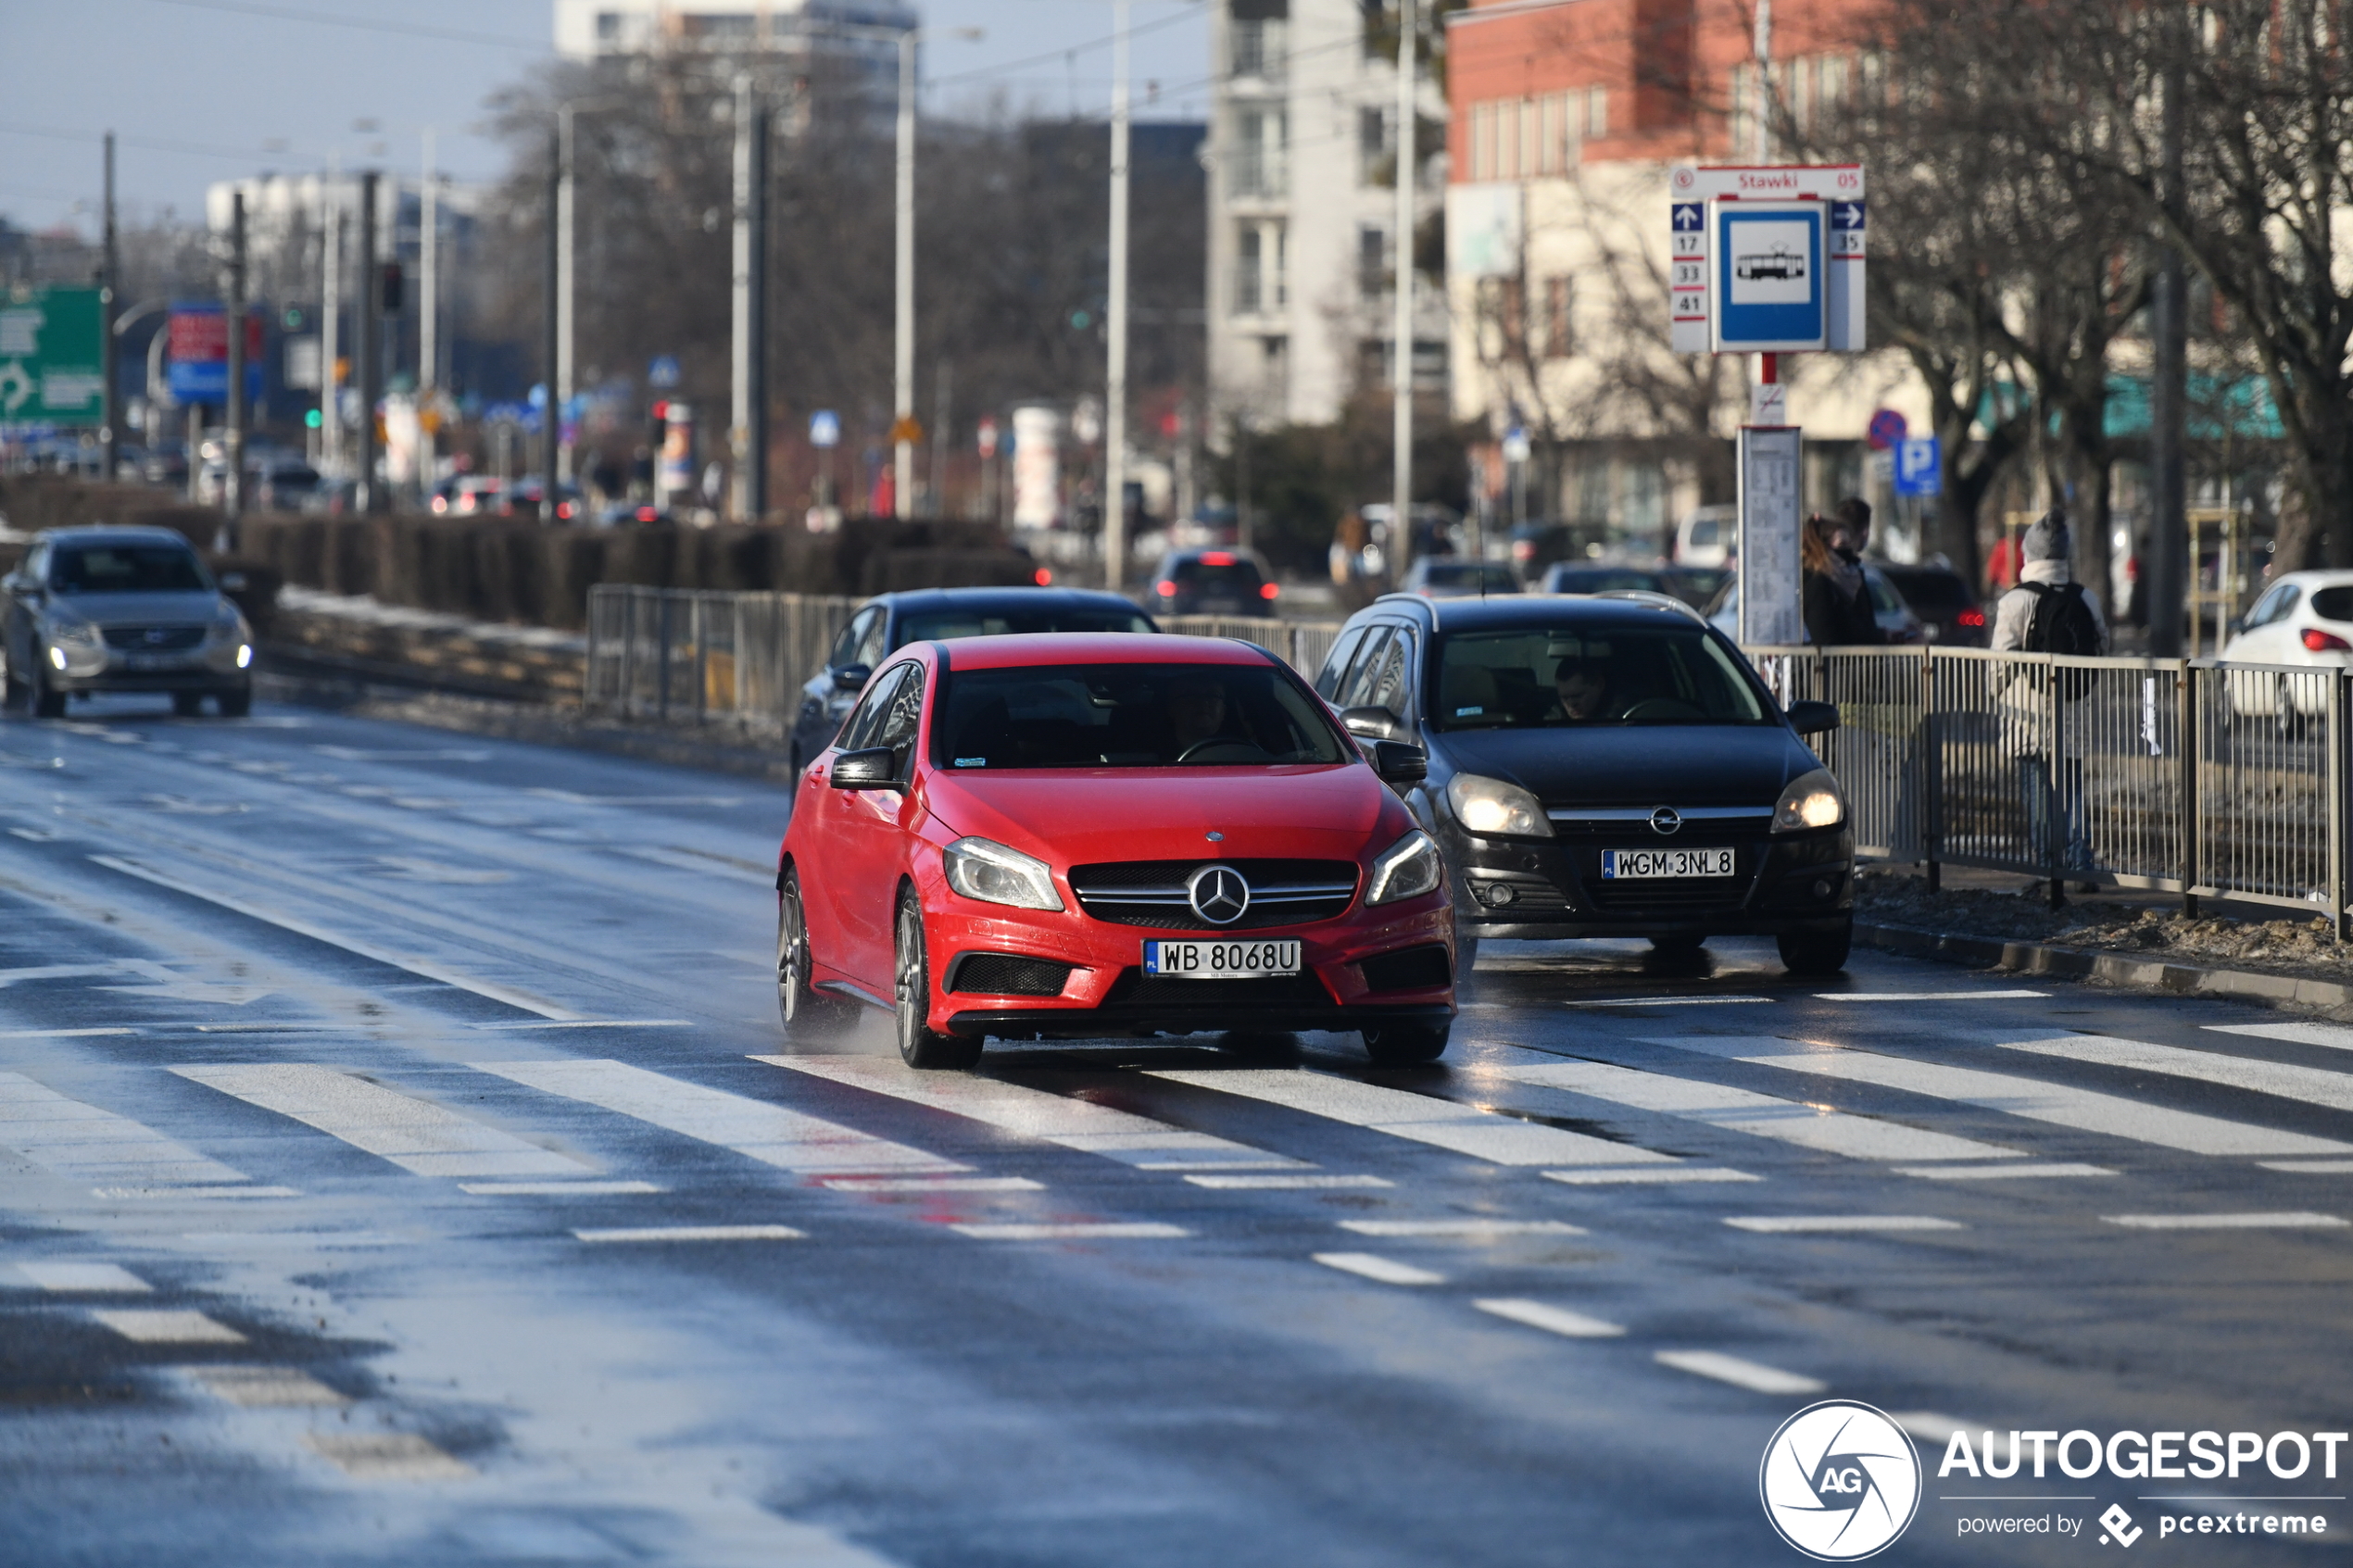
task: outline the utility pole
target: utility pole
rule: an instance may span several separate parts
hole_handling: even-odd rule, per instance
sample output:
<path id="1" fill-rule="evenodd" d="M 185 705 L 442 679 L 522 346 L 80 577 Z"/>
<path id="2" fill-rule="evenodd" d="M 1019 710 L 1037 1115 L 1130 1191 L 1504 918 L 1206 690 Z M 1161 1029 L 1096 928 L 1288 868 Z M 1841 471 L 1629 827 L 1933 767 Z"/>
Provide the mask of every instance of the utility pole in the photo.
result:
<path id="1" fill-rule="evenodd" d="M 1772 102 L 1772 69 L 1771 66 L 1772 23 L 1771 0 L 1757 0 L 1754 29 L 1754 49 L 1757 65 L 1755 97 L 1753 108 L 1755 129 L 1755 161 L 1761 165 L 1772 163 L 1773 143 L 1770 117 Z"/>
<path id="2" fill-rule="evenodd" d="M 245 194 L 241 189 L 233 193 L 229 273 L 226 307 L 227 344 L 224 419 L 227 470 L 223 489 L 223 511 L 232 525 L 242 512 L 245 425 L 246 222 Z"/>
<path id="3" fill-rule="evenodd" d="M 767 445 L 764 311 L 766 257 L 767 144 L 770 137 L 770 111 L 761 100 L 749 72 L 736 77 L 734 207 L 732 377 L 734 413 L 730 433 L 734 474 L 732 514 L 737 521 L 757 521 L 767 510 L 766 461 Z"/>
<path id="4" fill-rule="evenodd" d="M 896 207 L 894 416 L 895 456 L 893 496 L 895 516 L 903 521 L 912 516 L 913 443 L 903 438 L 913 420 L 914 390 L 914 170 L 916 127 L 914 93 L 917 31 L 910 28 L 899 39 L 900 73 L 896 158 Z"/>
<path id="5" fill-rule="evenodd" d="M 339 198 L 339 182 L 330 182 L 322 219 L 324 262 L 322 270 L 321 410 L 321 471 L 339 477 L 342 447 L 340 402 L 341 296 L 343 279 L 343 243 L 346 218 Z"/>
<path id="6" fill-rule="evenodd" d="M 377 436 L 374 421 L 380 375 L 377 309 L 381 292 L 376 256 L 378 173 L 371 169 L 361 175 L 355 298 L 355 379 L 359 398 L 356 486 L 357 509 L 363 513 L 380 510 L 383 498 L 376 483 Z"/>
<path id="7" fill-rule="evenodd" d="M 2188 583 L 2185 455 L 2186 269 L 2170 233 L 2163 238 L 2152 301 L 2151 511 L 2146 583 L 2147 648 L 2153 658 L 2179 658 L 2183 645 L 2183 611 Z M 2160 133 L 2161 198 L 2169 222 L 2183 221 L 2184 30 L 2177 21 L 2169 23 L 2164 45 L 2171 56 L 2163 81 Z"/>
<path id="8" fill-rule="evenodd" d="M 542 364 L 543 392 L 540 476 L 542 483 L 541 521 L 553 522 L 556 517 L 561 410 L 558 381 L 562 338 L 560 322 L 562 295 L 560 282 L 564 140 L 560 129 L 550 134 L 543 311 L 545 337 Z"/>
<path id="9" fill-rule="evenodd" d="M 1394 245 L 1394 301 L 1392 366 L 1392 513 L 1389 555 L 1392 580 L 1402 580 L 1413 550 L 1411 515 L 1413 415 L 1412 399 L 1413 360 L 1415 186 L 1417 168 L 1415 89 L 1417 60 L 1416 0 L 1400 0 L 1397 67 Z"/>
<path id="10" fill-rule="evenodd" d="M 122 414 L 119 386 L 120 346 L 116 328 L 115 308 L 120 284 L 120 260 L 117 226 L 115 174 L 115 134 L 110 131 L 106 133 L 104 146 L 103 274 L 100 283 L 103 392 L 101 437 L 105 481 L 118 481 Z"/>
<path id="11" fill-rule="evenodd" d="M 1109 274 L 1106 319 L 1107 358 L 1103 548 L 1106 585 L 1114 594 L 1122 589 L 1126 574 L 1126 491 L 1127 428 L 1128 273 L 1130 183 L 1130 108 L 1129 87 L 1130 0 L 1114 0 L 1114 28 L 1110 164 Z"/>
<path id="12" fill-rule="evenodd" d="M 574 393 L 575 287 L 574 185 L 575 107 L 568 101 L 559 107 L 553 220 L 556 249 L 554 287 L 556 320 L 553 352 L 554 372 L 547 382 L 551 400 L 568 404 Z M 568 444 L 559 447 L 560 478 L 572 478 L 573 454 Z"/>
<path id="13" fill-rule="evenodd" d="M 421 241 L 419 401 L 421 411 L 438 384 L 439 345 L 439 282 L 437 176 L 435 169 L 435 132 L 428 128 L 423 133 L 423 181 L 421 194 Z"/>

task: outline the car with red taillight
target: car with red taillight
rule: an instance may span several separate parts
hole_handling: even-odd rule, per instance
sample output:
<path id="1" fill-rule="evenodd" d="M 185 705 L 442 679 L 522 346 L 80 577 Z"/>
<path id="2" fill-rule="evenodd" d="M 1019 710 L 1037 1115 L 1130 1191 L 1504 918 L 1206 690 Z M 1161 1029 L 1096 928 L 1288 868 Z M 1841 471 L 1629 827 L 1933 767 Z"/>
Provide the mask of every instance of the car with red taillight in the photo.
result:
<path id="1" fill-rule="evenodd" d="M 1253 617 L 1273 615 L 1280 590 L 1265 560 L 1253 551 L 1227 548 L 1188 548 L 1170 551 L 1152 574 L 1147 601 L 1152 610 L 1163 615 L 1222 615 Z"/>
<path id="2" fill-rule="evenodd" d="M 889 1011 L 903 1059 L 915 1067 L 971 1067 L 987 1041 L 1309 1030 L 1358 1032 L 1376 1061 L 1425 1062 L 1443 1053 L 1454 1012 L 1453 918 L 1440 851 L 1395 791 L 1423 776 L 1421 749 L 1395 742 L 1359 746 L 1303 681 L 1265 651 L 1239 640 L 1049 633 L 913 643 L 883 662 L 833 745 L 801 771 L 778 864 L 778 993 L 786 1033 L 800 1040 L 839 1032 L 865 1006 Z"/>
<path id="3" fill-rule="evenodd" d="M 2233 670 L 2228 679 L 2232 708 L 2242 716 L 2272 720 L 2286 730 L 2326 710 L 2330 684 L 2301 673 L 2308 670 L 2335 670 L 2353 667 L 2353 571 L 2317 571 L 2288 573 L 2271 584 L 2242 619 L 2233 621 L 2220 658 L 2227 665 L 2259 667 Z"/>

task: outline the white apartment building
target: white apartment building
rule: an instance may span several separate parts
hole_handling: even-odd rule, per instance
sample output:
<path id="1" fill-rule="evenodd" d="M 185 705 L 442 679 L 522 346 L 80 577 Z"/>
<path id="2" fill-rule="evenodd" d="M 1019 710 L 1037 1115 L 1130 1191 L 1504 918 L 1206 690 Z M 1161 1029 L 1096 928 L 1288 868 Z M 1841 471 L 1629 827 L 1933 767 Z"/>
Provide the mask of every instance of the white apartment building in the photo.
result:
<path id="1" fill-rule="evenodd" d="M 555 44 L 560 56 L 581 63 L 645 55 L 684 53 L 772 54 L 804 62 L 797 69 L 807 75 L 807 62 L 824 60 L 829 73 L 880 107 L 895 104 L 898 82 L 898 36 L 921 25 L 915 6 L 892 0 L 555 0 Z"/>
<path id="2" fill-rule="evenodd" d="M 1395 268 L 1411 254 L 1411 236 L 1400 246 L 1394 228 L 1395 69 L 1365 46 L 1365 9 L 1359 0 L 1220 0 L 1212 25 L 1214 87 L 1209 147 L 1208 345 L 1213 440 L 1221 445 L 1234 417 L 1263 424 L 1329 422 L 1359 386 L 1387 387 Z M 1424 280 L 1417 307 L 1411 363 L 1416 390 L 1442 398 L 1446 384 L 1448 330 L 1444 290 Z M 1444 95 L 1426 81 L 1421 86 L 1416 207 L 1422 221 L 1440 209 L 1445 186 Z"/>

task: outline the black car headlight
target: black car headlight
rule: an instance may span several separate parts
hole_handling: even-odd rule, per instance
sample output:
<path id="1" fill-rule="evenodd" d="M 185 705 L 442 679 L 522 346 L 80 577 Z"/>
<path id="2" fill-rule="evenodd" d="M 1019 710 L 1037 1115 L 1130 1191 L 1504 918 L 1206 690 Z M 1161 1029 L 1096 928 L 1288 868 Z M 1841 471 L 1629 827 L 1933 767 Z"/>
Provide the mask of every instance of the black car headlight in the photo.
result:
<path id="1" fill-rule="evenodd" d="M 1044 861 L 988 839 L 969 836 L 955 841 L 942 851 L 947 879 L 953 891 L 980 901 L 1058 912 L 1064 908 L 1054 886 L 1050 867 Z"/>
<path id="2" fill-rule="evenodd" d="M 1531 793 L 1522 787 L 1493 778 L 1459 772 L 1449 781 L 1445 795 L 1457 822 L 1475 835 L 1552 836 L 1552 829 L 1542 808 Z"/>
<path id="3" fill-rule="evenodd" d="M 1783 790 L 1774 808 L 1771 833 L 1780 834 L 1838 826 L 1846 817 L 1843 795 L 1833 775 L 1828 769 L 1817 769 L 1797 778 Z"/>
<path id="4" fill-rule="evenodd" d="M 1415 829 L 1374 859 L 1365 902 L 1370 907 L 1428 894 L 1439 885 L 1443 872 L 1438 847 L 1426 834 Z"/>

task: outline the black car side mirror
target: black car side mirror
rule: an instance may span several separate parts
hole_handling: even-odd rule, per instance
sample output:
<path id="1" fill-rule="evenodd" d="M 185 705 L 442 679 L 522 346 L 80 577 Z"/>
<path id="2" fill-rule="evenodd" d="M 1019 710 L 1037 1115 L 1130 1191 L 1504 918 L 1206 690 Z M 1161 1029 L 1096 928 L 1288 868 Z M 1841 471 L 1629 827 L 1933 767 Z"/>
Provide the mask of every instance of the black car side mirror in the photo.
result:
<path id="1" fill-rule="evenodd" d="M 1395 740 L 1401 733 L 1402 727 L 1396 716 L 1385 709 L 1378 706 L 1361 706 L 1343 710 L 1340 715 L 1342 724 L 1352 734 L 1381 741 Z"/>
<path id="2" fill-rule="evenodd" d="M 1405 743 L 1389 740 L 1377 740 L 1373 746 L 1373 765 L 1377 774 L 1385 784 L 1397 784 L 1419 783 L 1428 775 L 1428 759 L 1423 747 Z"/>
<path id="3" fill-rule="evenodd" d="M 872 747 L 844 752 L 836 757 L 828 774 L 828 783 L 837 789 L 897 788 L 895 753 L 891 747 Z"/>
<path id="4" fill-rule="evenodd" d="M 1833 732 L 1841 727 L 1841 717 L 1837 707 L 1831 703 L 1802 698 L 1790 704 L 1787 716 L 1792 728 L 1800 735 Z"/>
<path id="5" fill-rule="evenodd" d="M 863 664 L 852 664 L 835 668 L 833 671 L 833 683 L 837 690 L 849 693 L 861 690 L 870 678 L 872 673 L 871 668 Z"/>

